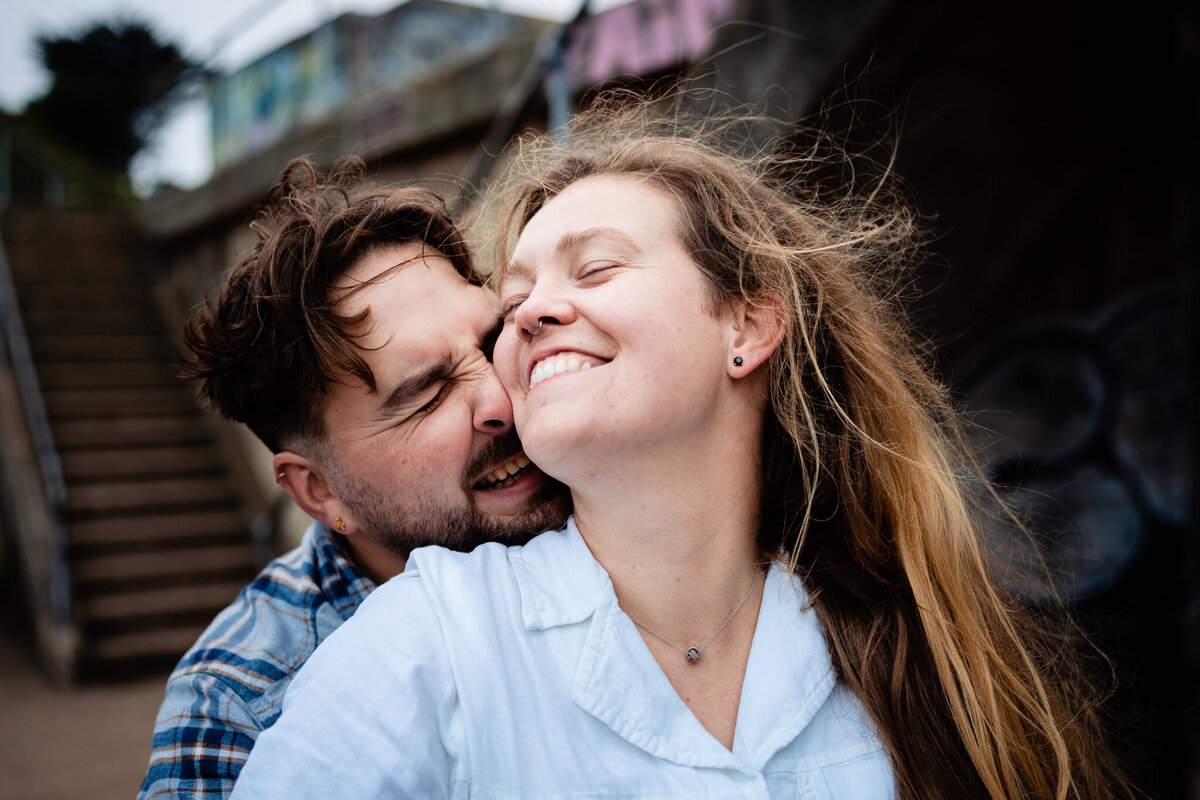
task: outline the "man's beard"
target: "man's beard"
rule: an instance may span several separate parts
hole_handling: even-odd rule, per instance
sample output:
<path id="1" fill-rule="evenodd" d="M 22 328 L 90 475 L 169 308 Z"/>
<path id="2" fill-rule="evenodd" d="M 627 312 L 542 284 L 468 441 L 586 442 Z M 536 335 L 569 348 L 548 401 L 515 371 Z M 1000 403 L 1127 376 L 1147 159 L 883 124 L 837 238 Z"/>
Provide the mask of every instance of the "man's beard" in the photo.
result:
<path id="1" fill-rule="evenodd" d="M 488 515 L 474 506 L 469 480 L 489 466 L 501 463 L 521 450 L 516 433 L 495 440 L 466 467 L 464 482 L 465 501 L 457 504 L 428 492 L 418 496 L 400 497 L 382 493 L 361 479 L 344 471 L 335 457 L 326 460 L 326 471 L 337 495 L 363 529 L 371 538 L 392 551 L 406 556 L 417 547 L 439 545 L 453 550 L 468 551 L 485 542 L 498 541 L 507 544 L 519 544 L 546 530 L 561 528 L 571 511 L 569 492 L 564 485 L 546 476 L 542 486 L 529 498 L 527 506 L 521 514 L 514 516 Z"/>

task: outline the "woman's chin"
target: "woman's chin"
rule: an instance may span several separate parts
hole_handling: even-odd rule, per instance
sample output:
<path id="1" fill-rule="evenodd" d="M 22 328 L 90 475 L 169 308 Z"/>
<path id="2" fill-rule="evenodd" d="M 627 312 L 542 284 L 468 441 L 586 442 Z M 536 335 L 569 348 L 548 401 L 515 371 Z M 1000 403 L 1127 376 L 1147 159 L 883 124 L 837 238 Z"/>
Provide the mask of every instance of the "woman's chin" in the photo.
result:
<path id="1" fill-rule="evenodd" d="M 585 426 L 558 424 L 544 424 L 539 421 L 523 426 L 520 435 L 524 452 L 544 473 L 570 486 L 569 478 L 577 476 L 580 465 L 588 463 L 589 459 L 594 460 L 595 454 L 591 452 L 592 448 L 603 445 L 581 428 Z"/>

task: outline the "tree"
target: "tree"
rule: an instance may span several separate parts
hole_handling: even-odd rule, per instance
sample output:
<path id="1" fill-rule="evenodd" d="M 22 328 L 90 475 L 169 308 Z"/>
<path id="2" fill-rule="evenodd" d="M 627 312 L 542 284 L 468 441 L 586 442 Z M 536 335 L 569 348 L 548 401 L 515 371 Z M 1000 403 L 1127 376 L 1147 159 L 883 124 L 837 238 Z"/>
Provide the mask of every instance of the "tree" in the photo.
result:
<path id="1" fill-rule="evenodd" d="M 29 103 L 24 112 L 30 122 L 99 165 L 124 176 L 133 157 L 161 124 L 183 85 L 199 74 L 199 68 L 172 43 L 161 40 L 150 25 L 134 17 L 110 22 L 96 22 L 72 35 L 41 34 L 35 39 L 39 57 L 53 79 L 47 94 Z"/>

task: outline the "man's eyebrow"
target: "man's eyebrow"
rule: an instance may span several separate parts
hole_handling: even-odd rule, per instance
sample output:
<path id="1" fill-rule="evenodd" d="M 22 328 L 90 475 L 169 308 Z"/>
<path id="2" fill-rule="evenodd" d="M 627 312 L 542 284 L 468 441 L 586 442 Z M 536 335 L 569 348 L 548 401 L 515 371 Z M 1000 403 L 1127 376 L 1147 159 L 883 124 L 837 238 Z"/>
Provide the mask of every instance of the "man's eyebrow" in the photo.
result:
<path id="1" fill-rule="evenodd" d="M 452 356 L 448 355 L 426 366 L 418 372 L 400 381 L 380 405 L 381 412 L 393 413 L 411 403 L 431 386 L 439 381 L 448 379 L 452 372 L 456 362 Z"/>

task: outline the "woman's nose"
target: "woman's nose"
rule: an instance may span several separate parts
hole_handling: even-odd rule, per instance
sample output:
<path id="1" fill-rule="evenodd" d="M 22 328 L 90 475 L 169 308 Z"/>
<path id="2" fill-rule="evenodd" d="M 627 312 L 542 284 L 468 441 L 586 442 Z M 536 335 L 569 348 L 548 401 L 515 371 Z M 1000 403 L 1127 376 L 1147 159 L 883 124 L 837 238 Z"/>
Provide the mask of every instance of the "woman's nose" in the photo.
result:
<path id="1" fill-rule="evenodd" d="M 564 293 L 555 288 L 539 286 L 524 300 L 514 315 L 514 321 L 518 328 L 519 335 L 529 342 L 539 335 L 547 332 L 547 326 L 567 325 L 574 321 L 576 314 L 573 306 Z"/>

